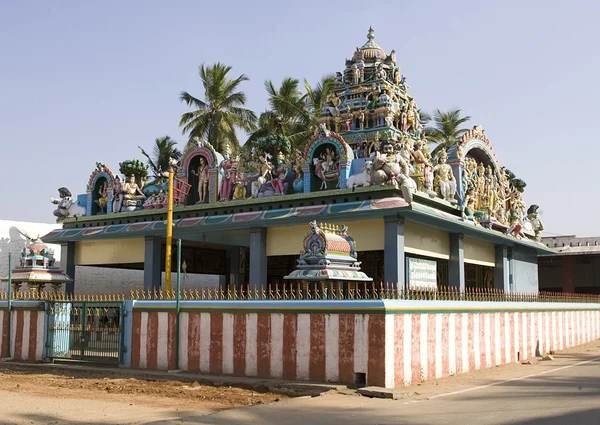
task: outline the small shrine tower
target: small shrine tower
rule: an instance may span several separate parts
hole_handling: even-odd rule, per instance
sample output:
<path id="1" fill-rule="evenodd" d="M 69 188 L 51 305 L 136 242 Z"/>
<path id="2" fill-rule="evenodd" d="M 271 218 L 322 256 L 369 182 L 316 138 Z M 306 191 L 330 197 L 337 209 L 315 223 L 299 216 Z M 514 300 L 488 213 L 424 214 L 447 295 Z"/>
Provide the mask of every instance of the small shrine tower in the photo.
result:
<path id="1" fill-rule="evenodd" d="M 58 292 L 61 285 L 72 282 L 72 279 L 55 265 L 54 251 L 48 248 L 38 236 L 38 237 L 22 250 L 19 266 L 12 270 L 12 277 L 13 293 L 17 295 L 23 283 L 27 284 L 29 289 L 41 292 L 46 284 L 52 284 L 54 292 Z M 2 277 L 0 281 L 5 282 L 9 281 L 8 277 Z"/>

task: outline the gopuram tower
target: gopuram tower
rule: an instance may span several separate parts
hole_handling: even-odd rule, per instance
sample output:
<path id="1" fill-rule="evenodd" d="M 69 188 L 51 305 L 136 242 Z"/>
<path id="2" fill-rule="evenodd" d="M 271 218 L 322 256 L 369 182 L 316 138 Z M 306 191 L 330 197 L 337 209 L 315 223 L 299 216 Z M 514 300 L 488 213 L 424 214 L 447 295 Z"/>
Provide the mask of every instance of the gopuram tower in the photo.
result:
<path id="1" fill-rule="evenodd" d="M 406 82 L 396 61 L 396 54 L 393 49 L 389 55 L 374 41 L 374 30 L 369 28 L 366 43 L 355 51 L 351 59 L 346 59 L 344 72 L 337 72 L 335 90 L 328 98 L 320 117 L 319 121 L 343 137 L 345 141 L 355 148 L 365 142 L 370 145 L 381 138 L 399 140 L 407 137 L 418 139 L 422 130 L 417 105 L 412 97 L 408 95 Z"/>

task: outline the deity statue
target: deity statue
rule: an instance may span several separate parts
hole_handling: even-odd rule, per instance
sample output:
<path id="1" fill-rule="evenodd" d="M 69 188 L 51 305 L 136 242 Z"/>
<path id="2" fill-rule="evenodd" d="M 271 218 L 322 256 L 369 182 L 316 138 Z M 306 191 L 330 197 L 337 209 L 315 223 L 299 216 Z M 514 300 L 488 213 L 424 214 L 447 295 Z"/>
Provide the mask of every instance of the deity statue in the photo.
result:
<path id="1" fill-rule="evenodd" d="M 364 128 L 364 124 L 365 118 L 364 109 L 361 109 L 358 118 L 359 127 L 362 131 Z"/>
<path id="2" fill-rule="evenodd" d="M 438 163 L 433 170 L 435 176 L 434 181 L 434 185 L 435 189 L 442 199 L 453 203 L 458 202 L 454 199 L 456 192 L 456 182 L 452 171 L 452 167 L 446 163 L 447 159 L 447 154 L 445 150 L 442 150 L 438 157 Z"/>
<path id="3" fill-rule="evenodd" d="M 397 187 L 399 185 L 405 200 L 410 204 L 413 198 L 412 194 L 416 189 L 416 185 L 413 179 L 409 177 L 409 167 L 406 161 L 399 155 L 394 153 L 394 146 L 389 140 L 382 143 L 382 153 L 377 152 L 375 163 L 373 167 L 374 172 L 373 176 L 376 183 L 392 185 Z"/>
<path id="4" fill-rule="evenodd" d="M 327 190 L 327 182 L 337 180 L 336 188 L 340 186 L 339 178 L 340 174 L 338 157 L 334 149 L 327 147 L 323 153 L 317 158 L 312 159 L 315 167 L 315 174 L 322 182 L 319 190 Z"/>
<path id="5" fill-rule="evenodd" d="M 296 174 L 296 178 L 293 183 L 294 191 L 297 193 L 302 193 L 304 185 L 304 178 L 303 174 L 302 165 L 304 161 L 302 154 L 299 150 L 296 150 L 295 155 L 294 166 L 294 170 Z"/>
<path id="6" fill-rule="evenodd" d="M 123 192 L 124 196 L 123 197 L 125 201 L 138 201 L 146 199 L 146 197 L 140 188 L 135 181 L 135 176 L 129 176 L 126 183 L 123 186 Z"/>
<path id="7" fill-rule="evenodd" d="M 123 200 L 123 190 L 120 178 L 117 174 L 114 180 L 113 185 L 113 204 L 112 209 L 113 213 L 117 213 L 121 211 Z"/>
<path id="8" fill-rule="evenodd" d="M 277 174 L 277 178 L 273 179 L 271 182 L 276 195 L 281 195 L 286 194 L 285 181 L 288 175 L 289 166 L 286 162 L 286 158 L 282 152 L 279 152 L 277 159 L 278 159 L 279 164 L 276 170 Z"/>
<path id="9" fill-rule="evenodd" d="M 60 199 L 50 198 L 51 203 L 57 205 L 57 209 L 53 213 L 55 217 L 57 217 L 56 221 L 59 222 L 69 217 L 76 217 L 85 215 L 85 208 L 80 205 L 73 199 L 70 191 L 66 187 L 62 187 L 58 189 Z"/>
<path id="10" fill-rule="evenodd" d="M 400 129 L 403 133 L 408 131 L 408 115 L 407 108 L 406 104 L 403 104 L 403 105 L 400 112 Z"/>
<path id="11" fill-rule="evenodd" d="M 236 165 L 237 161 L 231 157 L 228 143 L 224 148 L 224 159 L 219 166 L 221 172 L 222 178 L 219 196 L 220 200 L 228 200 L 232 198 L 234 182 L 237 176 L 237 169 Z"/>
<path id="12" fill-rule="evenodd" d="M 244 172 L 240 172 L 237 176 L 235 182 L 235 188 L 233 194 L 233 199 L 239 200 L 240 199 L 245 199 L 247 190 L 246 187 L 246 179 L 245 174 Z"/>
<path id="13" fill-rule="evenodd" d="M 209 178 L 209 168 L 207 160 L 204 156 L 200 156 L 199 165 L 197 171 L 192 169 L 192 173 L 198 178 L 198 203 L 204 203 L 206 196 L 208 192 Z"/>
<path id="14" fill-rule="evenodd" d="M 533 204 L 528 208 L 527 213 L 527 218 L 530 223 L 536 239 L 537 241 L 541 241 L 540 233 L 544 230 L 543 222 L 539 216 L 538 210 L 540 206 Z"/>
<path id="15" fill-rule="evenodd" d="M 418 190 L 422 191 L 430 189 L 430 174 L 433 167 L 421 149 L 422 147 L 422 142 L 423 141 L 419 140 L 414 142 L 412 155 L 414 163 L 414 173 L 412 177 L 414 177 L 416 181 Z"/>
<path id="16" fill-rule="evenodd" d="M 272 165 L 269 160 L 268 154 L 263 154 L 258 156 L 261 164 L 260 174 L 256 181 L 252 182 L 252 197 L 257 197 L 261 186 L 272 179 Z"/>
<path id="17" fill-rule="evenodd" d="M 102 213 L 105 213 L 108 201 L 108 183 L 105 181 L 101 186 L 99 190 L 98 195 L 99 196 L 96 202 L 100 208 Z"/>
<path id="18" fill-rule="evenodd" d="M 386 80 L 387 76 L 387 74 L 384 68 L 382 63 L 378 63 L 376 66 L 376 69 L 375 74 L 377 79 L 380 80 Z"/>
<path id="19" fill-rule="evenodd" d="M 345 86 L 344 85 L 343 76 L 341 72 L 336 72 L 335 84 L 337 88 Z"/>
<path id="20" fill-rule="evenodd" d="M 351 69 L 352 69 L 353 84 L 357 86 L 360 82 L 360 71 L 357 64 L 355 64 L 357 63 L 353 64 Z"/>
<path id="21" fill-rule="evenodd" d="M 472 220 L 476 223 L 475 218 L 474 220 L 475 206 L 476 199 L 473 188 L 469 188 L 466 192 L 463 200 L 462 211 L 462 217 L 463 221 L 468 220 L 466 219 Z"/>

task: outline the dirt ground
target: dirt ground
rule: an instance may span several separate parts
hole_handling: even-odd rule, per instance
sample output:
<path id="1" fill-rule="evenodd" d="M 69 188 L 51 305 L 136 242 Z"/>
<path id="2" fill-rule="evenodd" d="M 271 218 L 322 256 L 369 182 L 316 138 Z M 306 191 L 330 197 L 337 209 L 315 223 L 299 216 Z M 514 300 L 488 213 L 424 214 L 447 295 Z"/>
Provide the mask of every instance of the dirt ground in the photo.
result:
<path id="1" fill-rule="evenodd" d="M 100 400 L 173 409 L 202 411 L 209 412 L 230 408 L 257 405 L 275 402 L 288 398 L 284 395 L 267 392 L 261 392 L 228 386 L 213 386 L 203 385 L 196 382 L 161 381 L 132 378 L 102 377 L 95 373 L 86 373 L 82 371 L 66 371 L 64 376 L 59 373 L 33 371 L 26 368 L 3 368 L 0 364 L 0 391 L 22 393 L 40 397 Z"/>

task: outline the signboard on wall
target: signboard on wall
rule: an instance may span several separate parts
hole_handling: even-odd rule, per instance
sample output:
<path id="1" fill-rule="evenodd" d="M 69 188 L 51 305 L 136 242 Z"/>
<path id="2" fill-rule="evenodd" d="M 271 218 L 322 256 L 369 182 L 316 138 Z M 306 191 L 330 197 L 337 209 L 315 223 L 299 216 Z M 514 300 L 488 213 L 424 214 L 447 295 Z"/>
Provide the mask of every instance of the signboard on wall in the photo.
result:
<path id="1" fill-rule="evenodd" d="M 435 290 L 437 287 L 437 265 L 436 261 L 408 257 L 406 258 L 407 282 L 410 289 L 414 289 Z"/>

